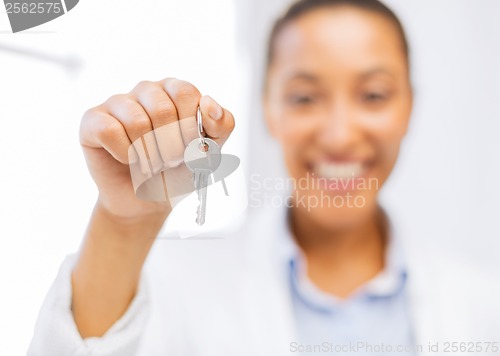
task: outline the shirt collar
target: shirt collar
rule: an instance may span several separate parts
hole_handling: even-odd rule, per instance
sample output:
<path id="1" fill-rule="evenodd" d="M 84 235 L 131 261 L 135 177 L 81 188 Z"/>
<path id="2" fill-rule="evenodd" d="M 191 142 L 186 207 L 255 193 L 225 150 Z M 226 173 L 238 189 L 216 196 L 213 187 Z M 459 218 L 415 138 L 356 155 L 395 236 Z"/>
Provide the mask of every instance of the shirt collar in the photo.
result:
<path id="1" fill-rule="evenodd" d="M 341 300 L 318 289 L 308 278 L 306 272 L 305 259 L 291 232 L 289 221 L 289 209 L 281 209 L 280 214 L 276 221 L 275 240 L 277 244 L 275 250 L 278 254 L 278 258 L 282 266 L 287 269 L 294 292 L 304 301 L 321 309 L 325 308 L 330 309 L 337 306 L 341 303 L 354 299 L 361 299 L 366 298 L 371 300 L 381 298 L 389 298 L 399 294 L 404 288 L 407 276 L 407 272 L 403 248 L 398 234 L 395 227 L 382 209 L 384 217 L 387 223 L 388 244 L 386 249 L 385 258 L 385 268 L 372 279 L 363 285 L 346 300 Z"/>

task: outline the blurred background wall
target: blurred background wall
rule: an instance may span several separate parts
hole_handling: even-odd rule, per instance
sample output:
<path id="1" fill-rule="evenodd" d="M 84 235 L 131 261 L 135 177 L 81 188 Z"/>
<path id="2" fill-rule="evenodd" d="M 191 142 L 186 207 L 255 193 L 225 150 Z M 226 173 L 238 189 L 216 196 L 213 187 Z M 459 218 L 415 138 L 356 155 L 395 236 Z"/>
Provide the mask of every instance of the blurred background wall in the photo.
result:
<path id="1" fill-rule="evenodd" d="M 25 354 L 39 308 L 60 263 L 66 254 L 77 250 L 96 197 L 96 190 L 87 172 L 78 142 L 79 119 L 85 110 L 100 103 L 112 94 L 129 91 L 140 79 L 156 80 L 171 76 L 191 81 L 234 113 L 237 121 L 236 130 L 223 151 L 241 157 L 242 168 L 227 180 L 230 196 L 225 198 L 219 185 L 209 191 L 208 220 L 218 226 L 237 218 L 245 208 L 246 179 L 250 173 L 271 176 L 283 176 L 279 149 L 265 130 L 260 104 L 260 93 L 265 42 L 272 20 L 281 13 L 288 0 L 251 0 L 185 1 L 145 0 L 139 1 L 81 1 L 75 9 L 57 20 L 12 36 L 5 12 L 0 11 L 0 184 L 0 351 L 7 356 Z M 493 0 L 437 0 L 401 1 L 387 1 L 401 17 L 407 29 L 412 49 L 413 74 L 416 97 L 412 124 L 397 167 L 384 191 L 383 199 L 394 219 L 406 226 L 407 238 L 433 248 L 449 250 L 466 263 L 500 271 L 497 254 L 500 249 L 499 207 L 500 195 L 500 67 L 500 2 Z M 171 231 L 195 219 L 192 201 L 182 205 L 165 229 Z"/>

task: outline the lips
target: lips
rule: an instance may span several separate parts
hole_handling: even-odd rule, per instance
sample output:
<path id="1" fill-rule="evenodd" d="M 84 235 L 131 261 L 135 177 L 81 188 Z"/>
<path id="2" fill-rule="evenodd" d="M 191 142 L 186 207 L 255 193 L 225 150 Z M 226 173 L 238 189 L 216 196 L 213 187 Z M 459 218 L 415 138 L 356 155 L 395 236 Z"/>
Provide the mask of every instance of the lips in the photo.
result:
<path id="1" fill-rule="evenodd" d="M 309 170 L 313 175 L 317 183 L 316 187 L 334 194 L 344 194 L 350 192 L 369 189 L 371 183 L 369 177 L 373 166 L 373 162 L 368 160 L 361 159 L 355 160 L 334 160 L 325 159 L 309 165 Z"/>
<path id="2" fill-rule="evenodd" d="M 366 171 L 366 165 L 360 161 L 355 162 L 320 162 L 314 166 L 314 173 L 319 177 L 330 179 L 338 179 L 345 180 L 351 178 L 358 178 L 364 175 Z"/>

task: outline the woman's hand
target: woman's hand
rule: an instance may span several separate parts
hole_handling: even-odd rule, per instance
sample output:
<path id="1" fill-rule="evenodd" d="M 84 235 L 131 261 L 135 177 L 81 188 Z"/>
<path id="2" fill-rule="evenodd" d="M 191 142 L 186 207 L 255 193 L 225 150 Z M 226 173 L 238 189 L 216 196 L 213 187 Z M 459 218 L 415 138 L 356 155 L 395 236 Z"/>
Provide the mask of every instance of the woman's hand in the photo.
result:
<path id="1" fill-rule="evenodd" d="M 190 83 L 176 79 L 167 79 L 156 82 L 140 82 L 130 93 L 111 96 L 105 103 L 87 111 L 81 121 L 80 140 L 90 172 L 99 189 L 99 204 L 112 215 L 124 219 L 133 219 L 154 214 L 162 214 L 166 217 L 171 209 L 170 203 L 144 201 L 137 198 L 133 188 L 128 164 L 130 158 L 140 160 L 140 166 L 146 170 L 151 168 L 154 173 L 181 163 L 185 146 L 193 139 L 197 137 L 196 116 L 198 105 L 202 111 L 204 131 L 220 145 L 224 143 L 234 128 L 234 120 L 232 114 L 218 105 L 214 100 L 207 96 L 202 97 L 197 88 Z M 129 154 L 129 150 L 133 142 L 147 145 L 147 153 L 149 161 L 143 151 L 132 148 L 133 158 Z M 155 130 L 155 134 L 150 133 Z"/>
<path id="2" fill-rule="evenodd" d="M 221 146 L 234 128 L 234 117 L 208 96 L 202 96 L 193 84 L 175 79 L 166 79 L 158 82 L 141 82 L 128 94 L 113 96 L 104 103 L 86 112 L 82 120 L 80 138 L 89 170 L 99 189 L 99 197 L 87 230 L 80 253 L 72 274 L 72 310 L 75 322 L 82 337 L 101 336 L 123 315 L 135 295 L 143 264 L 162 225 L 171 210 L 170 204 L 139 200 L 134 193 L 129 166 L 129 149 L 136 140 L 144 145 L 132 149 L 132 158 L 139 161 L 141 168 L 157 173 L 163 170 L 182 166 L 184 147 L 197 136 L 196 113 L 199 104 L 202 114 L 204 131 Z M 139 150 L 146 145 L 149 159 Z"/>

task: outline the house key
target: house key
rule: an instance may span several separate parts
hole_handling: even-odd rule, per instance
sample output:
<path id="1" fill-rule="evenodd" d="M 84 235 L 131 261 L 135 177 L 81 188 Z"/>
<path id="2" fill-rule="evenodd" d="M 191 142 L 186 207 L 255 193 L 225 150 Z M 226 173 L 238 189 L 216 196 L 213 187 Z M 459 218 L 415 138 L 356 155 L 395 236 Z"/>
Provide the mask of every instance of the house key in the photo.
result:
<path id="1" fill-rule="evenodd" d="M 198 129 L 199 137 L 192 141 L 186 148 L 184 154 L 184 160 L 186 165 L 193 173 L 193 183 L 198 196 L 199 204 L 197 211 L 196 223 L 200 226 L 204 224 L 205 220 L 207 189 L 210 174 L 214 172 L 219 167 L 221 160 L 221 153 L 220 148 L 216 142 L 203 136 L 202 133 L 203 128 L 202 127 L 201 115 L 198 108 Z"/>

